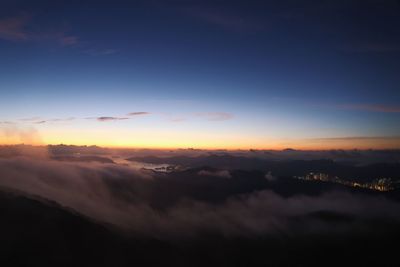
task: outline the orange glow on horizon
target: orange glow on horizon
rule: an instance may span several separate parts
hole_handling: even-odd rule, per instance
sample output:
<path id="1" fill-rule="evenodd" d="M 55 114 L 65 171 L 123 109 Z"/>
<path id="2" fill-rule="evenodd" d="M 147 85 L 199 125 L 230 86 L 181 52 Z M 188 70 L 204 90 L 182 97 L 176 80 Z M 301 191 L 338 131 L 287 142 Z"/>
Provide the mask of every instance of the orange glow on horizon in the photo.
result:
<path id="1" fill-rule="evenodd" d="M 400 149 L 399 141 L 393 141 L 377 142 L 373 143 L 369 142 L 328 142 L 325 144 L 321 144 L 317 142 L 311 142 L 302 140 L 287 142 L 282 142 L 259 145 L 254 145 L 248 144 L 238 145 L 238 143 L 232 144 L 222 144 L 192 143 L 166 143 L 160 142 L 156 143 L 125 143 L 127 144 L 112 142 L 96 142 L 74 141 L 37 142 L 33 143 L 25 142 L 20 142 L 16 140 L 14 142 L 10 141 L 6 142 L 0 141 L 0 145 L 17 145 L 22 144 L 38 146 L 51 145 L 58 145 L 62 144 L 66 145 L 87 146 L 94 146 L 119 149 L 156 149 L 160 150 L 183 149 L 194 148 L 192 149 L 215 150 L 248 150 L 252 149 L 259 150 L 283 150 L 289 148 L 299 150 L 312 150 L 316 151 L 321 150 L 336 150 L 341 149 L 346 150 L 361 149 L 359 150 L 378 149 Z"/>
<path id="2" fill-rule="evenodd" d="M 95 145 L 103 147 L 118 148 L 132 148 L 137 149 L 141 148 L 156 149 L 175 149 L 190 148 L 214 150 L 220 149 L 233 150 L 246 150 L 250 149 L 267 150 L 280 150 L 288 148 L 300 150 L 319 150 L 342 149 L 348 150 L 353 149 L 400 149 L 400 137 L 354 137 L 332 138 L 316 138 L 290 139 L 262 137 L 259 136 L 251 138 L 233 134 L 220 134 L 189 132 L 185 133 L 175 132 L 156 132 L 150 133 L 137 131 L 133 133 L 129 131 L 98 131 L 93 129 L 89 131 L 66 130 L 60 131 L 54 130 L 45 132 L 40 135 L 34 131 L 19 132 L 18 134 L 5 134 L 0 132 L 0 144 L 5 145 L 22 144 L 41 145 L 45 145 L 49 144 L 54 145 L 60 144 L 81 145 Z"/>

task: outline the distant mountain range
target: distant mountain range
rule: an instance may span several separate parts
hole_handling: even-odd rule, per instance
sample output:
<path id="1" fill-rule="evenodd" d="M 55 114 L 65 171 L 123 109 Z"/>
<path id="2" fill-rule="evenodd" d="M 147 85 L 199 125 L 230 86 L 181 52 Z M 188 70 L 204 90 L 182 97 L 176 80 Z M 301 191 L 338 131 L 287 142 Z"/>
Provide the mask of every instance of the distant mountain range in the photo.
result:
<path id="1" fill-rule="evenodd" d="M 243 157 L 228 155 L 211 155 L 209 156 L 187 157 L 188 156 L 168 157 L 147 156 L 145 157 L 134 157 L 128 158 L 128 160 L 155 164 L 164 164 L 181 165 L 192 168 L 196 168 L 206 166 L 222 169 L 235 170 L 233 169 L 252 170 L 260 170 L 266 172 L 271 172 L 276 176 L 296 176 L 305 175 L 310 172 L 320 172 L 341 177 L 346 179 L 355 180 L 359 179 L 364 180 L 368 180 L 383 177 L 395 179 L 400 179 L 400 163 L 376 163 L 365 165 L 355 165 L 341 162 L 337 162 L 329 159 L 313 160 L 285 160 L 275 161 L 251 157 Z"/>
<path id="2" fill-rule="evenodd" d="M 87 149 L 97 151 L 97 147 L 79 147 L 59 146 L 49 149 L 41 147 L 12 146 L 0 149 L 0 266 L 119 266 L 287 266 L 397 266 L 400 235 L 400 190 L 382 192 L 317 180 L 295 179 L 295 175 L 304 175 L 310 172 L 319 172 L 351 179 L 367 180 L 383 176 L 399 179 L 400 164 L 393 161 L 363 164 L 326 158 L 301 160 L 290 158 L 271 159 L 258 155 L 259 151 L 240 153 L 214 153 L 194 151 L 150 153 L 146 151 L 104 151 L 100 153 L 82 153 Z M 183 166 L 169 171 L 142 168 L 137 162 Z M 301 153 L 290 150 L 281 153 Z"/>

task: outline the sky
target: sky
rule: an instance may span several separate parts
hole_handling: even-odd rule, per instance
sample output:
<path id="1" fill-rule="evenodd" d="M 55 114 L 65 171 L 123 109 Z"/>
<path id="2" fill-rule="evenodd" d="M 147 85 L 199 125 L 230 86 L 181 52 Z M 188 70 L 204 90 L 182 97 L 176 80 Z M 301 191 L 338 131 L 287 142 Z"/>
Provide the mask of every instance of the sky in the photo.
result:
<path id="1" fill-rule="evenodd" d="M 391 0 L 305 1 L 200 1 L 192 0 L 170 1 L 153 0 L 141 1 L 56 1 L 0 0 L 0 145 L 13 143 L 95 145 L 121 147 L 175 148 L 279 149 L 288 148 L 307 149 L 400 148 L 400 1 Z"/>

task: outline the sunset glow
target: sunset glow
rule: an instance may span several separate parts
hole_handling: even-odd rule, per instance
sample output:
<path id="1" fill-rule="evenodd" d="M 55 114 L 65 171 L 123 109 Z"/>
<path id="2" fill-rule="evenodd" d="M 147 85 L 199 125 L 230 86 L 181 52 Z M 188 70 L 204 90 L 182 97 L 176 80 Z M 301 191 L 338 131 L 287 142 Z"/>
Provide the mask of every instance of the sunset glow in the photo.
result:
<path id="1" fill-rule="evenodd" d="M 346 39 L 346 32 L 333 28 L 326 31 L 307 21 L 286 30 L 302 33 L 294 37 L 290 34 L 281 35 L 279 28 L 263 28 L 269 24 L 261 14 L 254 14 L 241 25 L 229 22 L 229 16 L 212 14 L 242 14 L 234 7 L 213 11 L 200 9 L 189 15 L 178 8 L 165 9 L 142 3 L 130 13 L 119 9 L 115 11 L 121 19 L 104 20 L 110 11 L 102 5 L 87 16 L 63 21 L 42 11 L 34 11 L 32 4 L 27 4 L 25 13 L 10 3 L 8 13 L 0 16 L 1 89 L 0 108 L 0 144 L 53 144 L 92 145 L 116 147 L 231 149 L 381 149 L 400 147 L 400 116 L 397 68 L 398 49 L 378 45 L 353 43 Z M 76 10 L 86 10 L 78 5 L 73 9 L 51 6 L 54 13 L 66 18 L 74 16 Z M 329 32 L 342 32 L 341 38 L 331 38 Z M 272 17 L 279 26 L 284 18 Z M 165 36 L 165 32 L 169 30 L 174 38 Z M 254 21 L 261 21 L 257 27 Z M 376 60 L 378 55 L 383 61 Z"/>
<path id="2" fill-rule="evenodd" d="M 400 212 L 400 0 L 51 0 L 0 0 L 0 239 L 0 267 L 68 267 L 72 266 L 105 267 L 266 267 L 399 266 Z"/>

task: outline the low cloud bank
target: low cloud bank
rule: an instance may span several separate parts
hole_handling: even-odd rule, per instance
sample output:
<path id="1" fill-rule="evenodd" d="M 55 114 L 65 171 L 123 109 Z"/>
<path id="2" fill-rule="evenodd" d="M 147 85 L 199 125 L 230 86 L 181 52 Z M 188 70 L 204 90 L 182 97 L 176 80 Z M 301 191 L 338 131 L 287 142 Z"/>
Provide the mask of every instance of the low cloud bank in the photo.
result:
<path id="1" fill-rule="evenodd" d="M 370 231 L 372 226 L 364 225 L 365 221 L 380 219 L 398 222 L 400 218 L 400 204 L 381 197 L 339 192 L 324 193 L 318 196 L 297 195 L 285 198 L 270 190 L 255 191 L 249 194 L 228 196 L 224 201 L 217 203 L 196 200 L 196 197 L 186 196 L 162 210 L 153 205 L 154 199 L 160 198 L 161 195 L 176 194 L 185 189 L 185 184 L 168 187 L 165 181 L 169 174 L 160 175 L 126 166 L 115 164 L 68 162 L 61 162 L 45 158 L 23 157 L 0 158 L 0 186 L 55 201 L 62 205 L 101 222 L 114 225 L 134 234 L 159 238 L 191 238 L 207 232 L 228 237 L 270 235 L 287 235 L 299 233 L 322 233 Z M 317 216 L 321 211 L 344 216 L 347 220 L 327 221 Z M 220 180 L 219 176 L 227 177 L 228 172 L 200 174 L 215 176 L 216 180 L 228 182 L 233 179 Z"/>

